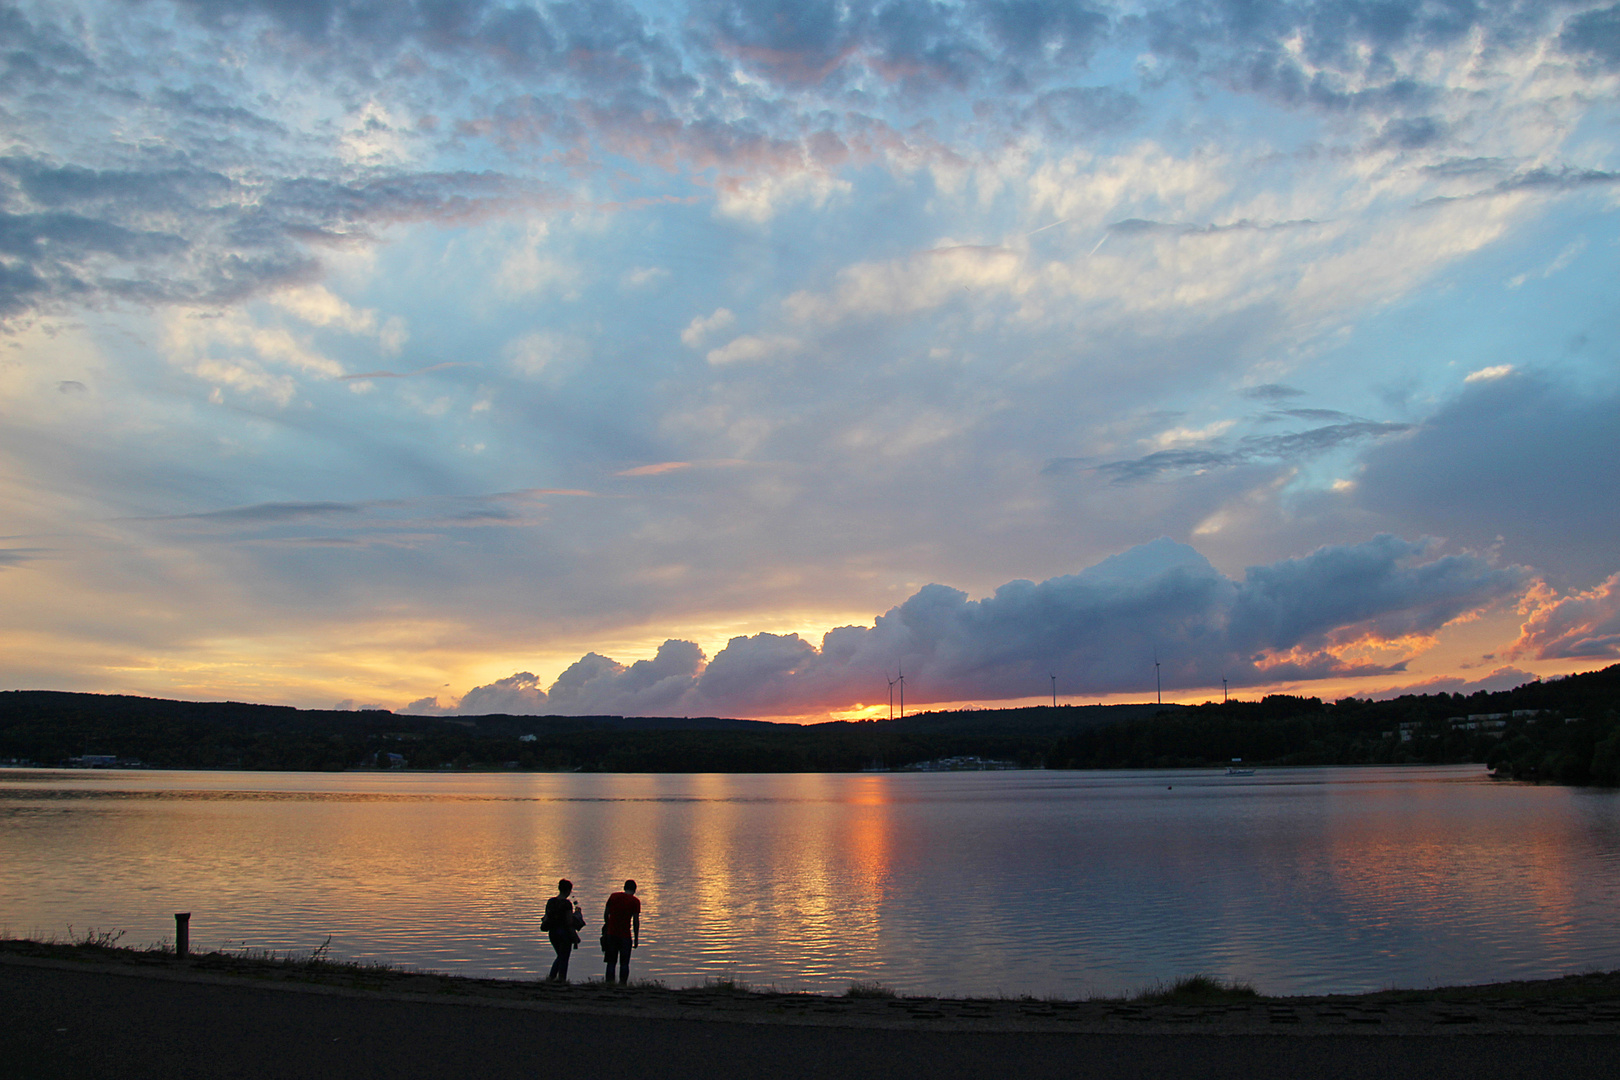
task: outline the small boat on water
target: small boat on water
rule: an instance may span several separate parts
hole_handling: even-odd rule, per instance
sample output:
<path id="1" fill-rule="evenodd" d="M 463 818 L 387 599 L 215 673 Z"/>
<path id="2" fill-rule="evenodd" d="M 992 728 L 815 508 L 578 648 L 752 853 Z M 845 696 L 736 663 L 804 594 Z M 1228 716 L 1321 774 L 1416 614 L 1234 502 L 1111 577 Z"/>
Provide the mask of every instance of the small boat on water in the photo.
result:
<path id="1" fill-rule="evenodd" d="M 1226 776 L 1251 776 L 1255 775 L 1255 769 L 1251 767 L 1243 767 L 1241 758 L 1233 758 L 1231 763 L 1226 771 Z"/>

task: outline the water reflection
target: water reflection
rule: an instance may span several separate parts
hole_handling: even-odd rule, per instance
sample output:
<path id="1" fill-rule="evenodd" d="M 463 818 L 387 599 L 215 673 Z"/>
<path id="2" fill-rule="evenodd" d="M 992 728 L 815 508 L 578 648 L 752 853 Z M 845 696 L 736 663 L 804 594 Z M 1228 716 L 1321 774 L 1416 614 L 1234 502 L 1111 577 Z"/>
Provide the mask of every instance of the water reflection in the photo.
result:
<path id="1" fill-rule="evenodd" d="M 871 978 L 910 992 L 1076 994 L 1124 991 L 1196 971 L 1250 980 L 1270 992 L 1318 992 L 1533 976 L 1620 965 L 1620 936 L 1610 916 L 1620 895 L 1620 825 L 1614 793 L 1490 784 L 1476 768 L 1279 771 L 1243 779 L 1188 773 L 1033 773 L 751 776 L 725 775 L 49 773 L 0 770 L 0 902 L 10 933 L 65 934 L 67 926 L 124 929 L 137 945 L 172 934 L 171 912 L 192 909 L 194 945 L 308 951 L 331 934 L 336 955 L 476 973 L 538 978 L 550 963 L 538 916 L 558 877 L 571 877 L 590 921 L 578 970 L 594 974 L 594 942 L 605 896 L 633 876 L 645 905 L 636 974 L 680 985 L 714 977 L 826 991 Z"/>

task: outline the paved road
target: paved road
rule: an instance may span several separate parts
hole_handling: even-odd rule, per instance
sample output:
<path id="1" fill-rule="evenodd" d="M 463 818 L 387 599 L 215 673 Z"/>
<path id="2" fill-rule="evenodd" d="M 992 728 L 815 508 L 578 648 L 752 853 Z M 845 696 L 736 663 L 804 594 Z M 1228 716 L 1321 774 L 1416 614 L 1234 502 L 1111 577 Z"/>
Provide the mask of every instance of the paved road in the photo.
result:
<path id="1" fill-rule="evenodd" d="M 165 981 L 134 976 L 0 965 L 0 1076 L 7 1078 L 236 1078 L 456 1078 L 541 1080 L 552 1077 L 727 1080 L 937 1076 L 940 1080 L 1143 1078 L 1263 1080 L 1270 1077 L 1488 1080 L 1545 1076 L 1566 1080 L 1620 1076 L 1620 1037 L 1609 1035 L 1429 1035 L 1113 1035 L 857 1029 L 662 1019 L 627 1020 L 544 1010 L 310 993 L 278 988 Z"/>

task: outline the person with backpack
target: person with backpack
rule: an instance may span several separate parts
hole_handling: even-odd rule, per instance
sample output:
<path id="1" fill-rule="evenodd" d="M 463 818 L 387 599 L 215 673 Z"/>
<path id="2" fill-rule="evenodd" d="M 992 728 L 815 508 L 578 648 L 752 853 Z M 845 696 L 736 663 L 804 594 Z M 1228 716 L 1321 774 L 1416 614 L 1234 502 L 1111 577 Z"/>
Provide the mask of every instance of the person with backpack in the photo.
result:
<path id="1" fill-rule="evenodd" d="M 569 879 L 563 879 L 558 882 L 558 893 L 546 902 L 540 929 L 547 934 L 556 955 L 548 977 L 550 981 L 567 982 L 569 962 L 572 953 L 581 940 L 578 932 L 586 923 L 578 903 L 570 900 L 573 885 Z"/>
<path id="2" fill-rule="evenodd" d="M 639 920 L 641 902 L 635 895 L 638 884 L 633 880 L 626 880 L 622 891 L 613 893 L 608 899 L 604 911 L 604 924 L 601 940 L 606 966 L 605 982 L 613 983 L 616 960 L 618 968 L 618 983 L 623 984 L 628 982 L 631 951 L 639 946 Z"/>

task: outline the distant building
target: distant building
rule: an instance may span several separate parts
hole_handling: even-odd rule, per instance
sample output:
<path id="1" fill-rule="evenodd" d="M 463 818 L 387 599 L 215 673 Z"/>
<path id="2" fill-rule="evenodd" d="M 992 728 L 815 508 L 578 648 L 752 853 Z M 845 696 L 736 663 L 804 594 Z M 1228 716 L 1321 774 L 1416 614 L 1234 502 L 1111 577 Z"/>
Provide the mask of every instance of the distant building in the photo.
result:
<path id="1" fill-rule="evenodd" d="M 909 764 L 901 767 L 901 771 L 999 771 L 1012 770 L 1020 768 L 1017 762 L 982 758 L 978 756 L 957 756 Z"/>
<path id="2" fill-rule="evenodd" d="M 1465 717 L 1453 717 L 1448 720 L 1450 727 L 1457 730 L 1474 730 L 1498 737 L 1502 735 L 1507 723 L 1508 713 L 1494 713 L 1490 714 L 1472 714 Z"/>

